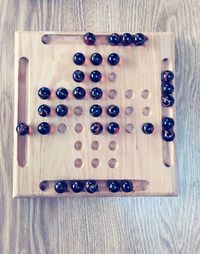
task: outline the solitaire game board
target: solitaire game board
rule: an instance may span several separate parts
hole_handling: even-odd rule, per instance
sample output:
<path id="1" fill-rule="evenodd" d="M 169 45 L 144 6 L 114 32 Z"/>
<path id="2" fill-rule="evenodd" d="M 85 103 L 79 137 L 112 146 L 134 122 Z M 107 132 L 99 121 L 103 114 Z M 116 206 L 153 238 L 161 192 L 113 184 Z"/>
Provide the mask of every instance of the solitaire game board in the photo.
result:
<path id="1" fill-rule="evenodd" d="M 174 33 L 95 33 L 35 32 L 15 32 L 15 71 L 14 142 L 13 173 L 13 197 L 37 197 L 52 196 L 67 197 L 78 196 L 173 196 L 177 194 L 176 179 L 175 131 L 174 51 Z"/>

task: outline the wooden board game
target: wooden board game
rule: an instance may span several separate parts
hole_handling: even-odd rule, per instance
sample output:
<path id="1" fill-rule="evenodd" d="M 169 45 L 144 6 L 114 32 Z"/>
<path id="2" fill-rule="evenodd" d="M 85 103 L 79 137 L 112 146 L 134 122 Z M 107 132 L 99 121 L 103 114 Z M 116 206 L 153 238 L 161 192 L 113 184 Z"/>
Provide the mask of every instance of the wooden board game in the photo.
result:
<path id="1" fill-rule="evenodd" d="M 134 33 L 121 36 L 107 34 L 39 32 L 15 32 L 15 67 L 14 146 L 13 169 L 13 197 L 32 197 L 55 196 L 63 197 L 80 196 L 172 196 L 177 194 L 176 177 L 175 132 L 174 120 L 175 122 L 174 65 L 174 33 Z"/>

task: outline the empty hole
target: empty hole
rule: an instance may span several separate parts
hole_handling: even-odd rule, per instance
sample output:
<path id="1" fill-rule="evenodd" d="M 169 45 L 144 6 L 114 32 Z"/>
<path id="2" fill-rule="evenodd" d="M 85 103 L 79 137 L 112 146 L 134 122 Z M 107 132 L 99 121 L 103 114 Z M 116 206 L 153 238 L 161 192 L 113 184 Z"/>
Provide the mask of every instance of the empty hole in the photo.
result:
<path id="1" fill-rule="evenodd" d="M 168 58 L 166 57 L 162 59 L 161 62 L 161 70 L 167 70 L 169 67 L 170 62 Z"/>
<path id="2" fill-rule="evenodd" d="M 108 163 L 110 168 L 115 168 L 117 165 L 117 160 L 115 158 L 111 158 L 109 161 L 109 163 Z"/>
<path id="3" fill-rule="evenodd" d="M 114 73 L 109 73 L 108 76 L 108 80 L 112 82 L 114 82 L 116 79 L 116 74 Z"/>
<path id="4" fill-rule="evenodd" d="M 80 141 L 76 141 L 74 144 L 74 148 L 77 150 L 81 150 L 82 148 L 82 142 Z"/>
<path id="5" fill-rule="evenodd" d="M 97 141 L 92 141 L 91 146 L 92 149 L 94 150 L 98 150 L 99 148 L 99 142 Z"/>
<path id="6" fill-rule="evenodd" d="M 83 128 L 82 124 L 79 123 L 75 125 L 75 131 L 78 133 L 82 132 Z"/>
<path id="7" fill-rule="evenodd" d="M 117 145 L 115 141 L 110 141 L 109 145 L 109 149 L 113 151 L 114 150 L 116 150 Z"/>
<path id="8" fill-rule="evenodd" d="M 163 58 L 162 61 L 163 62 L 165 63 L 168 62 L 168 58 Z"/>
<path id="9" fill-rule="evenodd" d="M 114 99 L 117 95 L 117 91 L 115 89 L 111 89 L 110 91 L 109 89 L 108 95 L 110 99 Z"/>
<path id="10" fill-rule="evenodd" d="M 126 107 L 125 111 L 126 115 L 130 115 L 129 116 L 133 113 L 134 109 L 133 107 L 129 106 L 127 107 Z"/>
<path id="11" fill-rule="evenodd" d="M 142 112 L 144 116 L 149 116 L 151 114 L 151 110 L 150 107 L 144 107 L 143 110 L 143 112 Z"/>
<path id="12" fill-rule="evenodd" d="M 74 161 L 74 165 L 76 168 L 80 168 L 82 165 L 83 164 L 81 159 L 79 158 Z"/>
<path id="13" fill-rule="evenodd" d="M 76 106 L 78 107 L 75 107 L 74 111 L 75 115 L 79 116 L 82 115 L 83 111 L 82 107 L 80 106 Z"/>
<path id="14" fill-rule="evenodd" d="M 41 191 L 45 191 L 48 187 L 49 183 L 48 185 L 48 181 L 42 181 L 39 185 L 39 187 Z"/>
<path id="15" fill-rule="evenodd" d="M 148 99 L 150 96 L 149 90 L 146 89 L 142 91 L 141 95 L 143 99 Z"/>
<path id="16" fill-rule="evenodd" d="M 49 44 L 50 40 L 50 39 L 49 35 L 46 34 L 42 36 L 41 39 L 42 43 L 47 44 Z"/>
<path id="17" fill-rule="evenodd" d="M 131 133 L 134 129 L 134 125 L 131 123 L 129 123 L 127 124 L 125 130 L 126 128 L 126 132 Z"/>
<path id="18" fill-rule="evenodd" d="M 65 132 L 67 127 L 66 126 L 66 125 L 62 123 L 62 125 L 61 123 L 58 127 L 58 132 L 60 133 L 64 133 Z"/>
<path id="19" fill-rule="evenodd" d="M 133 91 L 130 89 L 125 92 L 125 96 L 128 100 L 129 99 L 133 98 Z"/>
<path id="20" fill-rule="evenodd" d="M 93 160 L 92 158 L 91 164 L 93 168 L 97 168 L 99 165 L 99 159 L 98 158 L 94 158 Z"/>

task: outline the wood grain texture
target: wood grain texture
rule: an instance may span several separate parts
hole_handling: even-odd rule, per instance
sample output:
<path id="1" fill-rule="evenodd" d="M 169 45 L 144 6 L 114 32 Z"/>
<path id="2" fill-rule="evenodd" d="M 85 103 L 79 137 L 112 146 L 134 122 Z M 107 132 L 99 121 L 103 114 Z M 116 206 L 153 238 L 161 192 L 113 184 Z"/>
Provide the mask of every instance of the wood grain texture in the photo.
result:
<path id="1" fill-rule="evenodd" d="M 175 121 L 175 107 L 161 107 L 161 80 L 160 76 L 162 59 L 167 58 L 168 62 L 162 71 L 169 69 L 174 72 L 174 33 L 145 33 L 149 40 L 141 47 L 130 46 L 126 47 L 120 46 L 115 48 L 107 43 L 107 36 L 102 34 L 97 36 L 95 46 L 85 46 L 82 38 L 84 34 L 59 33 L 44 35 L 48 32 L 34 32 L 15 32 L 15 75 L 14 96 L 16 102 L 14 106 L 15 111 L 14 122 L 15 127 L 20 122 L 24 122 L 31 126 L 31 134 L 24 137 L 17 134 L 14 127 L 13 185 L 13 197 L 61 196 L 61 194 L 56 193 L 53 187 L 57 180 L 79 180 L 96 179 L 98 186 L 98 192 L 91 195 L 96 196 L 171 196 L 176 194 L 175 140 L 169 143 L 162 140 L 161 135 L 161 123 L 162 115 L 173 117 Z M 87 61 L 94 52 L 99 52 L 102 56 L 105 63 L 95 68 L 102 73 L 102 80 L 94 86 L 102 87 L 104 97 L 95 102 L 89 94 L 94 85 L 89 79 L 90 73 L 94 70 L 94 66 L 89 63 L 77 67 L 72 61 L 75 52 L 82 52 L 85 56 Z M 107 189 L 107 180 L 111 179 L 121 180 L 126 179 L 133 180 L 134 191 L 127 193 L 120 191 L 114 194 Z M 76 100 L 73 96 L 73 90 L 78 84 L 72 80 L 72 73 L 78 68 L 84 72 L 85 78 L 79 85 L 85 89 L 86 97 L 82 100 Z M 51 127 L 51 134 L 44 136 L 40 135 L 37 130 L 37 126 L 43 121 L 47 121 Z M 113 67 L 106 63 L 106 57 L 113 51 L 120 55 L 120 63 Z M 120 124 L 120 133 L 112 136 L 105 129 L 111 120 Z M 44 103 L 51 107 L 51 115 L 43 119 L 37 113 L 38 107 Z M 38 95 L 38 90 L 45 84 L 51 91 L 51 99 L 43 101 Z M 55 109 L 61 103 L 67 106 L 70 112 L 66 117 L 56 117 Z M 91 117 L 89 113 L 91 106 L 97 103 L 102 107 L 103 112 L 101 116 L 97 118 Z M 99 135 L 93 135 L 89 128 L 95 121 L 99 121 L 103 125 L 104 131 Z M 106 114 L 106 108 L 113 104 L 120 108 L 120 114 L 113 119 Z M 65 87 L 69 94 L 67 99 L 62 101 L 57 98 L 55 92 L 60 87 Z M 146 122 L 154 123 L 154 132 L 150 135 L 144 135 L 141 126 Z M 75 194 L 71 189 L 68 182 L 68 190 L 62 196 L 91 196 L 90 193 L 84 191 Z M 39 186 L 42 181 L 52 181 L 45 190 L 41 191 Z M 83 113 L 80 117 L 74 114 L 74 110 L 76 106 L 82 107 Z M 64 133 L 60 133 L 57 129 L 61 123 L 66 125 L 68 130 Z M 117 148 L 114 152 L 108 148 L 108 143 L 115 140 Z M 100 147 L 97 152 L 90 148 L 93 141 L 99 142 Z M 135 112 L 130 116 L 125 114 L 126 108 L 131 106 Z M 77 140 L 83 145 L 82 149 L 78 151 L 73 147 Z M 117 77 L 115 82 L 110 82 L 107 77 L 114 72 Z M 150 107 L 152 113 L 147 116 L 142 113 L 146 106 Z M 117 96 L 111 99 L 108 94 L 111 89 L 115 89 Z M 128 124 L 133 124 L 134 130 L 129 133 L 125 130 Z M 95 168 L 91 165 L 94 158 L 99 161 L 99 165 Z M 46 37 L 51 41 L 48 45 L 44 45 L 41 40 Z M 75 131 L 77 124 L 82 126 L 82 131 L 78 133 Z M 75 166 L 77 160 L 81 161 L 81 165 Z M 23 153 L 25 162 L 21 165 Z M 145 100 L 144 92 L 149 94 Z M 127 99 L 130 92 L 134 95 Z M 116 160 L 116 167 L 112 161 Z"/>
<path id="2" fill-rule="evenodd" d="M 0 116 L 1 127 L 0 138 L 0 215 L 0 254 L 17 253 L 23 254 L 30 253 L 98 253 L 154 253 L 161 253 L 196 254 L 200 253 L 200 144 L 199 140 L 200 136 L 200 99 L 199 81 L 200 71 L 200 16 L 200 2 L 196 0 L 187 1 L 175 0 L 120 1 L 116 0 L 50 1 L 0 0 L 0 68 L 1 72 L 0 79 L 0 103 L 1 107 Z M 176 91 L 177 113 L 177 161 L 179 172 L 179 196 L 175 198 L 105 198 L 49 199 L 34 199 L 12 200 L 12 169 L 13 139 L 12 135 L 13 125 L 13 117 L 14 41 L 14 30 L 37 30 L 82 31 L 87 30 L 105 32 L 117 30 L 124 31 L 174 31 L 176 36 Z"/>

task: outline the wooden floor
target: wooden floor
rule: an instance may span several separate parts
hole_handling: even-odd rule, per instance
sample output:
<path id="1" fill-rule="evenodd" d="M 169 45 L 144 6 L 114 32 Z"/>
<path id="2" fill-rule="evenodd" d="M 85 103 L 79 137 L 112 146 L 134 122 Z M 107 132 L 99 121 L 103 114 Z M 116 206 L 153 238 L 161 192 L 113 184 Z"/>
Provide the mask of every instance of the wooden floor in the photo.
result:
<path id="1" fill-rule="evenodd" d="M 0 134 L 0 254 L 38 254 L 42 253 L 55 254 L 65 253 L 96 254 L 146 254 L 175 254 L 200 254 L 200 248 L 200 13 L 200 0 L 183 1 L 179 0 L 145 0 L 132 1 L 128 0 L 86 0 L 56 1 L 0 0 L 0 103 L 1 107 L 0 116 L 1 129 Z M 176 35 L 176 43 L 177 131 L 177 150 L 179 177 L 179 196 L 171 198 L 101 198 L 53 199 L 30 199 L 12 200 L 12 169 L 13 139 L 12 135 L 13 125 L 13 86 L 14 30 L 96 31 L 102 32 L 125 31 L 174 31 Z"/>

